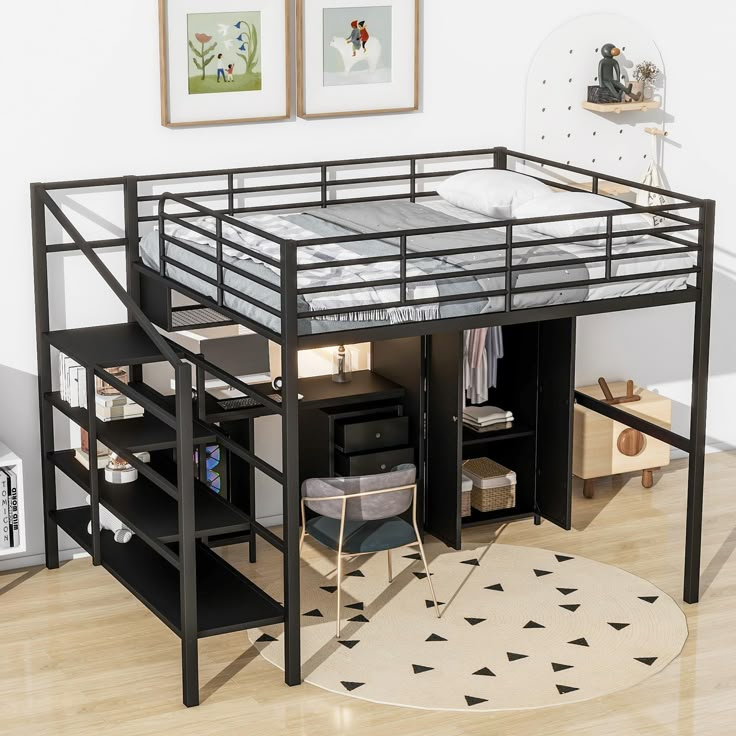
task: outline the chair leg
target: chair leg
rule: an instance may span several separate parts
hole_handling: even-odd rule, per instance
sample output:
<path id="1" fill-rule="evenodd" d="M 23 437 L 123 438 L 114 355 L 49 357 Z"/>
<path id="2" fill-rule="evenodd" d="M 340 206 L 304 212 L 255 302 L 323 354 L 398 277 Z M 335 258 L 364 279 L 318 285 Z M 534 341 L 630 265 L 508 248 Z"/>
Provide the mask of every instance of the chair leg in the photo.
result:
<path id="1" fill-rule="evenodd" d="M 439 607 L 431 578 L 431 574 L 428 565 L 421 540 L 417 532 L 417 542 L 420 554 L 423 564 L 430 589 L 432 598 L 438 619 L 441 615 Z"/>
<path id="2" fill-rule="evenodd" d="M 390 583 L 393 581 L 392 566 L 391 550 L 389 549 L 387 550 L 388 572 L 388 582 Z"/>
<path id="3" fill-rule="evenodd" d="M 341 630 L 341 589 L 342 567 L 342 561 L 343 557 L 342 554 L 338 553 L 337 564 L 337 589 L 336 594 L 337 600 L 336 623 L 336 638 L 339 639 Z"/>
<path id="4" fill-rule="evenodd" d="M 302 527 L 299 544 L 299 550 L 300 554 L 301 554 L 306 535 L 306 532 L 305 527 Z"/>

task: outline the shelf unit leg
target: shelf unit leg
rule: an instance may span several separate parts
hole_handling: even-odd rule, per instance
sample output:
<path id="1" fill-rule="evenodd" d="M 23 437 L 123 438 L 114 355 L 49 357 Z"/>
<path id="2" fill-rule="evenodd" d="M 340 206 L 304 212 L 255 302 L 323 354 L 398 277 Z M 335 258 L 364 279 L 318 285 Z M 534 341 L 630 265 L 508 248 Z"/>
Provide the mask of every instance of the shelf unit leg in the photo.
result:
<path id="1" fill-rule="evenodd" d="M 283 386 L 282 391 L 282 455 L 284 568 L 284 667 L 286 684 L 292 686 L 301 684 L 300 620 L 300 526 L 299 419 L 298 390 L 298 330 L 296 286 L 297 280 L 296 248 L 282 246 L 281 253 L 282 270 L 281 353 Z"/>
<path id="2" fill-rule="evenodd" d="M 184 704 L 189 707 L 199 705 L 197 595 L 195 523 L 194 518 L 194 474 L 193 451 L 192 377 L 191 366 L 187 363 L 181 363 L 176 368 L 177 467 L 179 543 L 179 558 L 183 700 Z"/>
<path id="3" fill-rule="evenodd" d="M 55 469 L 48 457 L 54 448 L 53 409 L 44 399 L 44 395 L 52 391 L 51 349 L 45 340 L 44 335 L 49 329 L 48 262 L 47 264 L 45 209 L 42 199 L 43 188 L 35 183 L 31 188 L 32 228 L 36 323 L 36 336 L 38 371 L 38 388 L 42 485 L 43 493 L 43 514 L 46 568 L 51 569 L 59 568 L 58 531 L 56 524 L 51 518 L 51 513 L 56 510 L 56 480 Z"/>
<path id="4" fill-rule="evenodd" d="M 256 481 L 255 468 L 252 464 L 249 467 L 248 479 L 249 503 L 249 511 L 251 519 L 257 520 L 256 503 L 256 494 L 255 485 Z M 249 562 L 254 564 L 257 560 L 257 535 L 251 526 L 249 534 Z M 248 419 L 248 450 L 255 455 L 255 419 Z"/>
<path id="5" fill-rule="evenodd" d="M 704 462 L 706 439 L 706 418 L 710 337 L 711 306 L 715 205 L 714 201 L 706 200 L 702 212 L 702 259 L 699 281 L 701 299 L 695 305 L 693 356 L 689 462 L 684 575 L 684 602 L 695 604 L 699 599 L 704 475 Z"/>
<path id="6" fill-rule="evenodd" d="M 86 389 L 88 413 L 89 467 L 89 492 L 92 544 L 92 557 L 93 565 L 97 566 L 101 565 L 101 538 L 99 492 L 99 474 L 97 466 L 97 425 L 95 389 L 95 374 L 90 366 L 86 370 Z"/>

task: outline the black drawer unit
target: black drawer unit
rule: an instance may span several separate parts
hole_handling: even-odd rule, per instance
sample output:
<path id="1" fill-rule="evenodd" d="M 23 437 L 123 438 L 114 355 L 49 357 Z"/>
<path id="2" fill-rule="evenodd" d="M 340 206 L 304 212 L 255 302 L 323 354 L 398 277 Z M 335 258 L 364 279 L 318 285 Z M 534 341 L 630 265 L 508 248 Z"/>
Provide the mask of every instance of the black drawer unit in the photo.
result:
<path id="1" fill-rule="evenodd" d="M 341 476 L 371 475 L 389 471 L 397 465 L 415 462 L 414 454 L 414 448 L 409 447 L 374 452 L 346 455 L 339 451 L 335 451 L 334 460 L 336 473 Z"/>
<path id="2" fill-rule="evenodd" d="M 409 416 L 392 416 L 385 416 L 368 421 L 362 420 L 341 421 L 335 422 L 335 449 L 347 454 L 393 447 L 406 446 L 409 442 Z"/>

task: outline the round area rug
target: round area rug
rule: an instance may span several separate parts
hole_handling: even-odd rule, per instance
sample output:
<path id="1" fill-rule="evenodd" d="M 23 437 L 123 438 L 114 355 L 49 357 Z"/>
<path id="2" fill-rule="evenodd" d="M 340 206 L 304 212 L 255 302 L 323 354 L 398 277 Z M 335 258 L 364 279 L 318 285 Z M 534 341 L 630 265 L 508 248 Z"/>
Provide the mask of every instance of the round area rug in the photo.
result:
<path id="1" fill-rule="evenodd" d="M 676 603 L 652 583 L 614 567 L 584 558 L 535 548 L 495 544 L 468 551 L 452 551 L 437 556 L 429 565 L 443 617 L 437 619 L 421 562 L 410 548 L 393 552 L 394 582 L 388 584 L 386 553 L 349 560 L 343 582 L 342 629 L 339 641 L 335 636 L 336 597 L 334 560 L 324 556 L 312 565 L 302 564 L 302 656 L 304 681 L 327 690 L 374 702 L 426 709 L 488 711 L 544 707 L 595 698 L 635 685 L 665 667 L 679 654 L 688 635 L 685 617 Z M 264 658 L 283 669 L 283 626 L 252 630 L 249 636 Z M 280 600 L 280 583 L 268 591 Z"/>

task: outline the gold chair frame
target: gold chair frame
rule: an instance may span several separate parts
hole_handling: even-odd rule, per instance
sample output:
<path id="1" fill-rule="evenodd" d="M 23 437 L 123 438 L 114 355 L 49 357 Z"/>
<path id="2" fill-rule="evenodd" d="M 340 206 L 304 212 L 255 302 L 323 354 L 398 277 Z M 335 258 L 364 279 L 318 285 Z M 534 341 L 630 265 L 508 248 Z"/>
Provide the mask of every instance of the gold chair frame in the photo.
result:
<path id="1" fill-rule="evenodd" d="M 337 596 L 336 637 L 339 638 L 341 630 L 341 588 L 343 559 L 370 554 L 378 554 L 378 552 L 343 553 L 344 532 L 347 502 L 353 499 L 369 496 L 408 490 L 412 489 L 412 524 L 416 537 L 416 541 L 399 547 L 387 549 L 389 584 L 393 581 L 391 554 L 393 549 L 401 549 L 417 545 L 425 571 L 437 617 L 441 617 L 440 611 L 416 520 L 416 507 L 417 485 L 414 483 L 391 488 L 325 497 L 301 497 L 301 509 L 302 527 L 299 548 L 301 553 L 305 539 L 308 535 L 306 529 L 306 503 L 317 503 L 327 501 L 341 501 L 342 505 L 340 521 L 340 528 L 337 555 Z"/>

